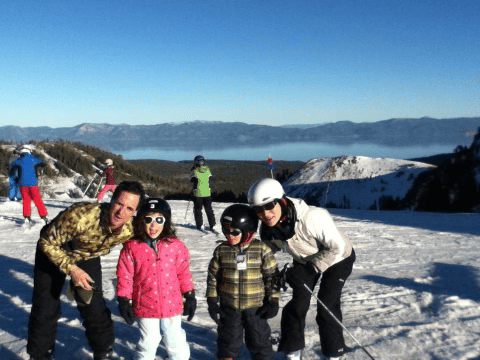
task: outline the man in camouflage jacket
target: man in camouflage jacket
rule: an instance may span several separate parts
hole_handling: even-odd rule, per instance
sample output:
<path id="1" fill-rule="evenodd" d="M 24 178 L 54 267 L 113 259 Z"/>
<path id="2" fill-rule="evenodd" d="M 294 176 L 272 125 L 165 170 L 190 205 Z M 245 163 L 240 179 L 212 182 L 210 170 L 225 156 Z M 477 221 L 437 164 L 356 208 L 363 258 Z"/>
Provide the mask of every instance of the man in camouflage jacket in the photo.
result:
<path id="1" fill-rule="evenodd" d="M 89 344 L 94 353 L 94 359 L 106 359 L 111 357 L 114 340 L 113 325 L 110 311 L 106 306 L 102 291 L 102 276 L 100 256 L 108 254 L 115 245 L 122 244 L 133 236 L 132 218 L 144 197 L 144 190 L 139 182 L 123 182 L 116 188 L 110 204 L 84 203 L 75 204 L 63 211 L 51 222 L 42 229 L 38 243 L 35 258 L 33 298 L 29 324 L 27 351 L 32 360 L 51 359 L 56 337 L 56 325 L 60 316 L 60 297 L 67 275 L 70 275 L 74 288 L 74 294 L 78 309 L 81 315 Z"/>

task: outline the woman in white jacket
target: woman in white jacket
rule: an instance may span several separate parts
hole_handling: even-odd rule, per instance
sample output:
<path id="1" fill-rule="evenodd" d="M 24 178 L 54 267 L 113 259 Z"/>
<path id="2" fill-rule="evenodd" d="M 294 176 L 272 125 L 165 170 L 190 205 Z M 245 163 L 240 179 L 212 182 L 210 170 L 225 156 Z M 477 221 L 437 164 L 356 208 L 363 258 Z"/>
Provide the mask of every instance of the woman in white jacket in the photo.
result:
<path id="1" fill-rule="evenodd" d="M 340 304 L 341 293 L 346 280 L 351 273 L 355 259 L 355 253 L 349 239 L 341 235 L 327 210 L 306 204 L 303 200 L 286 197 L 284 190 L 280 183 L 274 179 L 264 178 L 252 184 L 248 192 L 248 202 L 255 210 L 262 223 L 259 236 L 275 251 L 283 250 L 293 256 L 293 265 L 282 274 L 294 292 L 292 298 L 282 311 L 280 344 L 278 350 L 287 353 L 287 359 L 300 359 L 305 345 L 304 331 L 305 327 L 305 320 L 310 303 L 311 293 L 304 287 L 305 283 L 312 291 L 321 277 L 318 297 L 341 322 L 342 316 Z M 337 359 L 351 349 L 345 345 L 342 328 L 323 307 L 318 304 L 316 320 L 319 327 L 321 346 L 324 359 Z"/>

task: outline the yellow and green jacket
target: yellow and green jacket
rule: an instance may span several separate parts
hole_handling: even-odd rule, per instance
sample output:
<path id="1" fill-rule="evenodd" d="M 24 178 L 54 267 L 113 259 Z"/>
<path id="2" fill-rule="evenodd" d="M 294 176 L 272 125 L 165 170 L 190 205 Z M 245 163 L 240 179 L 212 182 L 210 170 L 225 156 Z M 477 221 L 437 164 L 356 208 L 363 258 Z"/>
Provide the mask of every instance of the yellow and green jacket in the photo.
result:
<path id="1" fill-rule="evenodd" d="M 80 261 L 86 260 L 108 254 L 112 248 L 118 244 L 122 244 L 133 236 L 132 218 L 119 231 L 115 232 L 109 228 L 109 214 L 110 204 L 84 203 L 80 203 L 71 206 L 62 212 L 51 222 L 43 228 L 40 235 L 39 244 L 40 248 L 46 255 L 60 270 L 66 274 L 70 273 L 72 267 Z"/>
<path id="2" fill-rule="evenodd" d="M 215 250 L 208 269 L 206 297 L 218 297 L 222 306 L 228 306 L 240 311 L 251 308 L 262 306 L 264 298 L 278 301 L 279 297 L 279 292 L 273 289 L 273 276 L 277 269 L 277 264 L 273 253 L 267 245 L 258 239 L 254 239 L 243 246 L 238 245 L 234 246 L 229 245 L 225 242 L 219 245 Z M 236 260 L 239 253 L 246 254 L 247 270 L 237 270 L 237 264 Z"/>

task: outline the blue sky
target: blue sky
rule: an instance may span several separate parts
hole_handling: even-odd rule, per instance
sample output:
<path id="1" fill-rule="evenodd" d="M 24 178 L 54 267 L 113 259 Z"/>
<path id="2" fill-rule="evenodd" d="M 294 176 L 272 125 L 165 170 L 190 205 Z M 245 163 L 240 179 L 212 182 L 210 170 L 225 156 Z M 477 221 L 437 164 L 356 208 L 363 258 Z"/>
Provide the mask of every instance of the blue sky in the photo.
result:
<path id="1" fill-rule="evenodd" d="M 73 126 L 86 122 L 136 125 L 201 120 L 240 121 L 248 123 L 273 125 L 321 123 L 348 120 L 358 122 L 386 120 L 390 118 L 427 116 L 439 118 L 480 116 L 480 1 L 445 0 L 360 0 L 356 1 L 328 0 L 305 1 L 263 0 L 156 0 L 98 0 L 30 1 L 0 1 L 0 117 L 2 125 L 35 126 Z"/>

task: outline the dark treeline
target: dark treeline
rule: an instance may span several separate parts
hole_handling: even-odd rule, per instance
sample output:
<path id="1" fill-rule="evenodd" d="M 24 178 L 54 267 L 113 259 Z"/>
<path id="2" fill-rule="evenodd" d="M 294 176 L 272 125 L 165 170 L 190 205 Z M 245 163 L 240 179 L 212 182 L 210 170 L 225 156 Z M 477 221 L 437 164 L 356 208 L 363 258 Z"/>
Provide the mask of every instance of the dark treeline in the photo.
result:
<path id="1" fill-rule="evenodd" d="M 193 186 L 190 181 L 192 161 L 173 162 L 164 160 L 126 160 L 120 155 L 109 152 L 95 146 L 61 140 L 53 141 L 29 141 L 36 146 L 35 155 L 52 164 L 41 169 L 41 175 L 52 179 L 58 176 L 72 177 L 76 173 L 87 179 L 100 172 L 105 168 L 104 161 L 112 158 L 115 169 L 115 176 L 117 183 L 126 180 L 135 180 L 141 182 L 145 187 L 149 196 L 156 196 L 168 199 L 191 199 Z M 270 177 L 271 173 L 266 166 L 266 161 L 241 161 L 207 160 L 207 164 L 210 168 L 214 178 L 212 186 L 212 200 L 219 202 L 246 202 L 246 194 L 251 183 L 262 177 Z M 5 195 L 7 191 L 7 166 L 13 155 L 13 148 L 19 144 L 6 141 L 0 141 L 0 161 L 0 174 L 3 178 L 0 184 L 0 192 Z M 303 165 L 303 162 L 277 161 L 273 174 L 279 181 L 284 181 Z M 83 192 L 87 186 L 88 182 L 83 180 L 77 183 Z M 101 177 L 97 176 L 91 190 L 95 189 Z M 52 161 L 42 154 L 40 149 L 56 161 Z"/>

